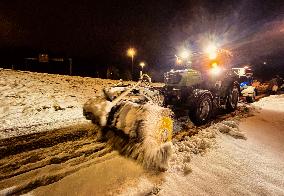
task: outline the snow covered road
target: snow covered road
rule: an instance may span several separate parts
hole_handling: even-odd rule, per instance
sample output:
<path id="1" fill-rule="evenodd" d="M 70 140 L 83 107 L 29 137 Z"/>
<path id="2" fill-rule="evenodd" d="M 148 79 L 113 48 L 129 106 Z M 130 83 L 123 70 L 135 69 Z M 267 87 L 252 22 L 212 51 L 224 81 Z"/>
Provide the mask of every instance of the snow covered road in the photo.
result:
<path id="1" fill-rule="evenodd" d="M 33 73 L 17 72 L 9 70 L 0 70 L 0 88 L 1 92 L 0 105 L 0 195 L 18 194 L 37 195 L 168 195 L 284 195 L 284 95 L 277 95 L 264 98 L 252 105 L 260 108 L 255 110 L 254 115 L 250 117 L 246 114 L 247 106 L 242 107 L 235 113 L 224 115 L 214 123 L 203 127 L 185 126 L 185 132 L 175 136 L 174 147 L 174 152 L 168 171 L 159 173 L 145 170 L 134 161 L 121 156 L 106 143 L 100 140 L 98 133 L 99 128 L 83 118 L 82 113 L 82 104 L 105 86 L 112 84 L 116 81 L 97 79 Z M 183 124 L 187 123 L 186 119 Z M 241 120 L 240 124 L 236 123 Z"/>
<path id="2" fill-rule="evenodd" d="M 218 134 L 216 139 L 217 145 L 212 147 L 209 151 L 203 154 L 194 155 L 189 162 L 192 171 L 186 173 L 173 169 L 163 173 L 155 174 L 143 171 L 141 167 L 126 159 L 113 160 L 88 168 L 82 170 L 73 175 L 71 175 L 56 183 L 43 187 L 37 189 L 30 194 L 35 195 L 56 195 L 57 193 L 69 195 L 76 192 L 76 195 L 98 195 L 103 193 L 106 195 L 118 194 L 125 195 L 153 195 L 157 194 L 162 195 L 284 195 L 284 149 L 283 145 L 284 137 L 284 131 L 283 127 L 284 121 L 283 109 L 284 103 L 283 101 L 284 95 L 269 97 L 259 101 L 256 105 L 262 104 L 261 109 L 256 111 L 254 116 L 242 120 L 239 126 L 240 130 L 246 131 L 247 140 L 236 139 L 228 135 Z M 113 177 L 99 183 L 96 183 L 100 175 L 100 171 L 111 171 Z M 271 110 L 271 105 L 277 105 L 279 109 Z M 123 168 L 114 168 L 118 161 Z M 175 164 L 182 164 L 178 160 Z M 76 186 L 80 184 L 80 191 Z"/>

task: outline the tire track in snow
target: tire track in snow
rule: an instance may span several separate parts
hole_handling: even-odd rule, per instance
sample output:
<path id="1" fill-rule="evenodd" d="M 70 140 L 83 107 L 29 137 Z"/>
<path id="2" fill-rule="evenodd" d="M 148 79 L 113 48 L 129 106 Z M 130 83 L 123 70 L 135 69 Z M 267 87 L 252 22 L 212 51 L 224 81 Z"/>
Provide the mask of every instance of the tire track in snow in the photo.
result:
<path id="1" fill-rule="evenodd" d="M 10 138 L 0 140 L 0 191 L 0 195 L 5 194 L 5 195 L 22 194 L 30 191 L 38 187 L 53 183 L 81 169 L 112 158 L 118 155 L 109 145 L 101 140 L 99 136 L 99 128 L 91 123 L 87 123 L 79 125 L 56 130 Z"/>

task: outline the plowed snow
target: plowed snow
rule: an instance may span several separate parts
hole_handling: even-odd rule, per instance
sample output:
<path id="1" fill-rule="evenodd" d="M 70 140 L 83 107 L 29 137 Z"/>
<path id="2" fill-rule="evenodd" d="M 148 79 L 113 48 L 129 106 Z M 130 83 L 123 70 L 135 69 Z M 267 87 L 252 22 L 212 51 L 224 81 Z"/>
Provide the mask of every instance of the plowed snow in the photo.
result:
<path id="1" fill-rule="evenodd" d="M 254 108 L 243 105 L 236 112 L 219 117 L 214 124 L 196 128 L 187 118 L 180 118 L 175 124 L 176 135 L 173 141 L 173 156 L 171 157 L 168 171 L 162 172 L 145 171 L 141 166 L 131 160 L 121 156 L 116 152 L 114 147 L 105 142 L 101 136 L 98 127 L 85 120 L 82 114 L 82 106 L 89 98 L 94 96 L 103 87 L 114 83 L 116 81 L 98 79 L 20 72 L 0 69 L 0 195 L 17 195 L 27 193 L 31 195 L 172 195 L 284 195 L 284 149 L 283 145 L 284 137 L 283 129 L 284 119 L 283 110 L 284 106 L 283 95 L 267 97 L 254 104 L 262 109 L 254 112 L 256 116 L 251 116 L 249 112 Z"/>

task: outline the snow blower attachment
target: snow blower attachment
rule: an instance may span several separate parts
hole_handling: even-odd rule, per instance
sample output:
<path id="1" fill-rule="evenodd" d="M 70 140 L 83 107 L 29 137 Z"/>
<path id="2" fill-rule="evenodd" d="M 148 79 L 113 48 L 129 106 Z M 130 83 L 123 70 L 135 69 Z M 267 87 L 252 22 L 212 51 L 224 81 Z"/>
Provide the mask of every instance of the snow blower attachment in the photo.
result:
<path id="1" fill-rule="evenodd" d="M 113 87 L 105 88 L 102 95 L 89 100 L 84 104 L 83 111 L 85 117 L 104 128 L 106 136 L 113 147 L 122 154 L 137 160 L 146 167 L 164 170 L 167 169 L 168 161 L 171 154 L 171 140 L 173 127 L 172 112 L 170 109 L 159 106 L 159 92 L 150 88 L 150 77 L 146 75 L 142 75 L 140 80 L 133 86 L 120 84 Z M 106 128 L 112 128 L 111 130 Z"/>

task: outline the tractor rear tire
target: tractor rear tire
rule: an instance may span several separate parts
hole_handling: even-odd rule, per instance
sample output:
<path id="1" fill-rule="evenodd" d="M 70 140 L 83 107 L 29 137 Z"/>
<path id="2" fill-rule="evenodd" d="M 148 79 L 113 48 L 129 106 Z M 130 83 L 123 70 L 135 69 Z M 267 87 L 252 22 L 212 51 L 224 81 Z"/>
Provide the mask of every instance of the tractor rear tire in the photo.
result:
<path id="1" fill-rule="evenodd" d="M 211 97 L 207 94 L 202 95 L 195 104 L 193 108 L 193 109 L 190 110 L 189 115 L 189 116 L 193 123 L 197 125 L 201 125 L 205 124 L 210 120 L 212 112 L 213 106 L 212 108 L 213 104 Z"/>
<path id="2" fill-rule="evenodd" d="M 237 105 L 239 100 L 240 93 L 239 92 L 239 87 L 238 89 L 237 85 L 234 85 L 230 88 L 229 89 L 227 93 L 228 97 L 227 95 L 226 110 L 229 112 L 235 111 L 237 109 Z"/>

